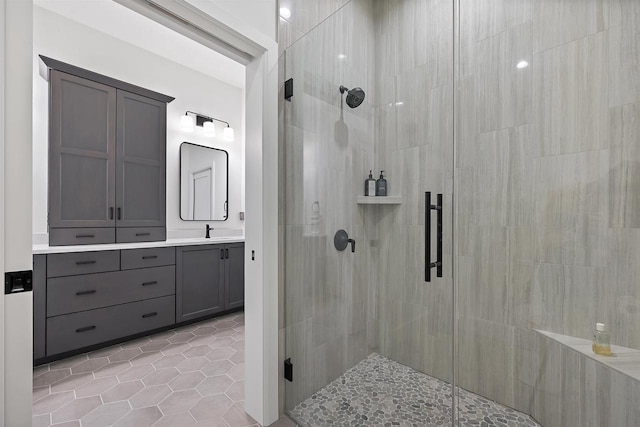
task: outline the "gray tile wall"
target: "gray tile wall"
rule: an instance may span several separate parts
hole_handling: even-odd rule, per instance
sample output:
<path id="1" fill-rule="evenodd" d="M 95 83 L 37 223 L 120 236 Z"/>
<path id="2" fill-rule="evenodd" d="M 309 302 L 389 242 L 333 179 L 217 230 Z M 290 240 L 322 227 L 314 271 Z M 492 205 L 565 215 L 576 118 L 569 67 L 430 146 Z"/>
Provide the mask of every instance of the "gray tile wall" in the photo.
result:
<path id="1" fill-rule="evenodd" d="M 640 3 L 634 0 L 539 1 L 535 0 L 460 0 L 460 59 L 459 101 L 456 113 L 456 249 L 459 329 L 458 376 L 460 386 L 535 416 L 544 425 L 632 425 L 627 399 L 640 399 L 636 384 L 555 343 L 550 343 L 530 330 L 534 328 L 590 339 L 597 321 L 609 323 L 614 344 L 640 349 L 640 285 L 636 269 L 640 256 L 636 200 L 640 187 L 636 177 L 640 114 Z M 608 406 L 609 392 L 621 396 L 615 407 Z M 521 59 L 530 62 L 527 68 L 515 68 Z M 622 397 L 623 389 L 632 394 Z"/>

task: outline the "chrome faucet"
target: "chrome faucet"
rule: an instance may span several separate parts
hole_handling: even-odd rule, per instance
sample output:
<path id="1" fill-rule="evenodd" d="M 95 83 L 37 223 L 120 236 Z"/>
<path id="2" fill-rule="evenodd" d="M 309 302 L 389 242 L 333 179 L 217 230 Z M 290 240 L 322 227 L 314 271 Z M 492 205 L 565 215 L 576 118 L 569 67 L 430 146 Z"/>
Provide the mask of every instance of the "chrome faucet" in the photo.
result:
<path id="1" fill-rule="evenodd" d="M 205 238 L 209 239 L 210 237 L 210 231 L 212 231 L 215 229 L 208 224 L 206 224 L 206 234 Z"/>

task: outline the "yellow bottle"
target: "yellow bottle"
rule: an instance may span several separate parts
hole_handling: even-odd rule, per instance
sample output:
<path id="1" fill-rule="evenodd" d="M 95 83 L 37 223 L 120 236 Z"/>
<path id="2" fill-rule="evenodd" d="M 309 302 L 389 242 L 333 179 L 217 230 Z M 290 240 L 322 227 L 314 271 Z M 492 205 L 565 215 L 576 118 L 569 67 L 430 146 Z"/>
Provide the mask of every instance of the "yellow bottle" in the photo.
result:
<path id="1" fill-rule="evenodd" d="M 606 356 L 611 356 L 610 336 L 607 328 L 604 323 L 596 323 L 596 331 L 593 340 L 592 349 L 595 354 Z"/>

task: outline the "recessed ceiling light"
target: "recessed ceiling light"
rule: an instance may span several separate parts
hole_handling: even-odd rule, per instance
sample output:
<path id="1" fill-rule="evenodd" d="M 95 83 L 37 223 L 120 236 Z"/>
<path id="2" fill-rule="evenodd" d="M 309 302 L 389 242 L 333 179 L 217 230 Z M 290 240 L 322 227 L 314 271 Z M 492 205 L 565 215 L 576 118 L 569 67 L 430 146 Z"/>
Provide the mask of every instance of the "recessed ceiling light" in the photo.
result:
<path id="1" fill-rule="evenodd" d="M 400 101 L 395 103 L 396 106 L 400 106 L 404 105 L 404 102 Z"/>
<path id="2" fill-rule="evenodd" d="M 287 8 L 284 7 L 279 9 L 279 13 L 282 18 L 286 19 L 290 18 L 291 14 L 291 11 Z"/>
<path id="3" fill-rule="evenodd" d="M 520 69 L 526 68 L 529 64 L 526 60 L 522 60 L 517 64 L 517 68 Z"/>
<path id="4" fill-rule="evenodd" d="M 346 55 L 342 53 L 341 53 L 339 54 L 338 55 L 338 59 L 345 59 L 346 57 Z"/>

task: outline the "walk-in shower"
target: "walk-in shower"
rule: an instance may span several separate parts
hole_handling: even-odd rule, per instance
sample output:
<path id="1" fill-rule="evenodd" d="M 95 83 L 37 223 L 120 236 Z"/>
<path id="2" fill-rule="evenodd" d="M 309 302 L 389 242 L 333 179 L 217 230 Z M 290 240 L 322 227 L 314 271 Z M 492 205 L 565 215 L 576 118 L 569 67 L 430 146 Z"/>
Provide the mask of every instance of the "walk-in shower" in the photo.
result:
<path id="1" fill-rule="evenodd" d="M 546 426 L 636 426 L 640 412 L 640 266 L 640 148 L 640 2 L 633 0 L 396 0 L 347 0 L 320 7 L 301 5 L 281 22 L 281 80 L 294 79 L 292 102 L 281 102 L 281 239 L 283 360 L 291 358 L 294 381 L 284 381 L 285 410 L 305 426 L 348 425 Z M 616 357 L 595 356 L 590 347 L 596 322 L 608 324 Z M 370 171 L 384 170 L 388 185 L 387 196 L 364 196 L 362 187 Z M 355 252 L 335 249 L 334 236 L 339 229 L 358 243 Z M 368 96 L 344 86 L 354 83 L 365 89 Z"/>

